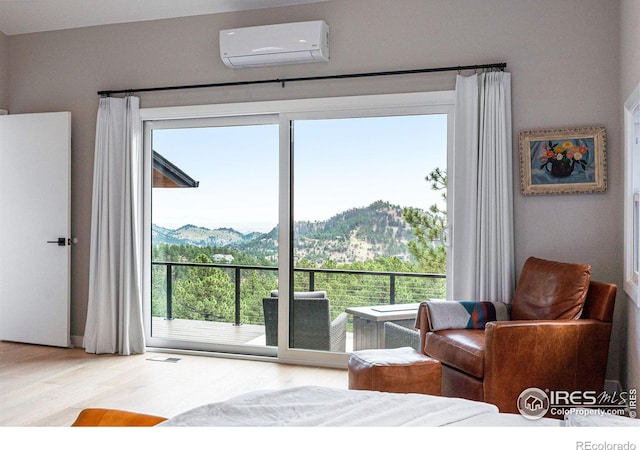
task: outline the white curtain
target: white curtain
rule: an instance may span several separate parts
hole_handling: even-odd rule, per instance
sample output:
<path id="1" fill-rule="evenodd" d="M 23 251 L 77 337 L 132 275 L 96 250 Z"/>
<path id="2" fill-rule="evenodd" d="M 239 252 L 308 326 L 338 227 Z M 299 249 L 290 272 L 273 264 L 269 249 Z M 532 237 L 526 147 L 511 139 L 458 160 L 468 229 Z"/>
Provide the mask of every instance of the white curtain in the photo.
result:
<path id="1" fill-rule="evenodd" d="M 510 301 L 515 283 L 513 232 L 513 197 L 511 109 L 511 81 L 509 72 L 489 72 L 466 77 L 459 75 L 456 81 L 455 132 L 454 142 L 452 235 L 450 254 L 450 270 L 452 282 L 449 286 L 450 299 L 471 299 L 481 301 Z"/>
<path id="2" fill-rule="evenodd" d="M 143 190 L 142 169 L 143 159 L 139 112 L 139 101 L 137 97 L 129 96 L 125 98 L 101 98 L 98 111 L 95 150 L 89 276 L 88 307 L 83 346 L 88 353 L 118 353 L 125 355 L 144 352 L 145 346 L 142 319 L 142 213 L 142 196 Z"/>

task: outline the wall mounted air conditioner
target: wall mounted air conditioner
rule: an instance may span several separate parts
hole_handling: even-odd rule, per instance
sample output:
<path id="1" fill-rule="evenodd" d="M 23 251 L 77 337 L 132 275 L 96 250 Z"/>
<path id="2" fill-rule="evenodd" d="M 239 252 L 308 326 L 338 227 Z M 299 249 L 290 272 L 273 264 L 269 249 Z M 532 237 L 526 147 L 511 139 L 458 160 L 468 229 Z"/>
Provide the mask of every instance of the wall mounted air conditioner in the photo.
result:
<path id="1" fill-rule="evenodd" d="M 303 22 L 271 25 L 224 30 L 220 31 L 220 54 L 223 61 L 230 68 L 252 67 L 329 61 L 328 26 L 324 21 L 309 21 Z"/>

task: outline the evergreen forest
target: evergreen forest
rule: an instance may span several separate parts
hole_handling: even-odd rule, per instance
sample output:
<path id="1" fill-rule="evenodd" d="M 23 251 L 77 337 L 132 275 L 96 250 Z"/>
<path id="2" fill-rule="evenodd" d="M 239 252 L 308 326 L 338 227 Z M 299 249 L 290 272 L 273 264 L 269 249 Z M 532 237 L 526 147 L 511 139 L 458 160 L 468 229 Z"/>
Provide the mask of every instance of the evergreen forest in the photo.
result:
<path id="1" fill-rule="evenodd" d="M 434 206 L 428 211 L 402 207 L 378 200 L 367 207 L 349 209 L 325 221 L 295 223 L 293 236 L 294 258 L 294 291 L 323 290 L 331 300 L 332 316 L 338 316 L 346 307 L 395 303 L 414 303 L 430 298 L 445 298 L 446 249 L 439 240 L 445 225 L 446 212 Z M 210 230 L 192 225 L 186 225 L 176 230 L 154 226 L 152 241 L 152 316 L 246 324 L 264 324 L 262 299 L 278 288 L 277 256 L 278 228 L 266 233 L 241 233 L 231 229 Z M 432 189 L 441 191 L 446 201 L 446 173 L 437 169 L 426 177 Z"/>

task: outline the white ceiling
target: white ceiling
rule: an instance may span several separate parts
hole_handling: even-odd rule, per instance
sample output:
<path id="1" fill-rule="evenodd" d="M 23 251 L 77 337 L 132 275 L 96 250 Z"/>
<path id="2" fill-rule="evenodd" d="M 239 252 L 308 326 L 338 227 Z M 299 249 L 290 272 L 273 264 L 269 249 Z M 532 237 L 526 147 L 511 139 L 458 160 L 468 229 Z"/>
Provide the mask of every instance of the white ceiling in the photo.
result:
<path id="1" fill-rule="evenodd" d="M 119 23 L 161 19 L 273 7 L 317 2 L 326 0 L 0 0 L 0 31 L 6 35 L 10 35 Z"/>

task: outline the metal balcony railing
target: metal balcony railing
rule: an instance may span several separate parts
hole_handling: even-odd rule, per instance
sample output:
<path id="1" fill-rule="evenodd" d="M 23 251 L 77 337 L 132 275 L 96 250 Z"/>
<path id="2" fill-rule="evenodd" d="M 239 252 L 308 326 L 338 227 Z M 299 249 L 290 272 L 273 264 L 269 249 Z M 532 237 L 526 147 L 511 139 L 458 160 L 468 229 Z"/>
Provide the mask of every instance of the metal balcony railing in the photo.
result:
<path id="1" fill-rule="evenodd" d="M 433 285 L 446 278 L 446 274 L 406 272 L 354 270 L 311 268 L 294 268 L 294 289 L 310 291 L 319 290 L 327 290 L 329 277 L 333 280 L 332 285 L 335 290 L 336 278 L 348 276 L 374 277 L 385 279 L 384 283 L 368 287 L 369 293 L 359 283 L 350 283 L 342 285 L 343 292 L 350 292 L 353 296 L 355 291 L 364 291 L 360 294 L 366 297 L 363 302 L 369 302 L 376 301 L 389 304 L 413 302 L 433 296 L 429 284 Z M 266 266 L 238 265 L 219 263 L 202 263 L 180 262 L 153 261 L 152 266 L 165 266 L 166 292 L 166 319 L 173 319 L 173 305 L 174 291 L 173 282 L 176 276 L 175 268 L 216 268 L 234 274 L 228 277 L 233 280 L 235 291 L 235 312 L 234 325 L 241 325 L 241 287 L 243 271 L 266 271 L 277 272 L 278 266 Z M 406 279 L 421 279 L 425 281 L 416 292 L 411 293 L 412 297 L 398 299 L 398 283 Z M 339 309 L 344 310 L 344 306 L 354 306 L 341 304 L 333 297 L 337 294 L 329 292 L 330 297 Z M 444 280 L 435 288 L 443 289 Z M 370 293 L 371 289 L 375 290 L 375 296 Z M 264 293 L 268 293 L 270 289 L 266 288 Z"/>

